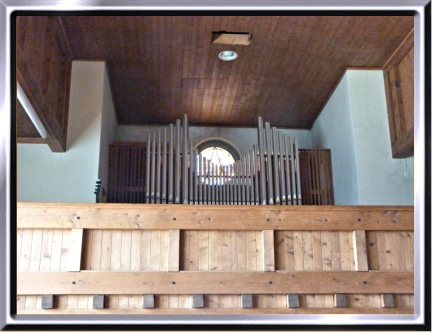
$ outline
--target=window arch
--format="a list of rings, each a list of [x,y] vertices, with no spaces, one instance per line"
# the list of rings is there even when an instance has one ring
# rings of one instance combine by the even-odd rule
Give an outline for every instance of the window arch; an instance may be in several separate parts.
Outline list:
[[[202,141],[197,144],[194,148],[198,150],[198,154],[209,148],[220,148],[227,151],[233,158],[235,162],[235,160],[239,160],[241,155],[240,152],[236,146],[228,140],[222,138],[212,137],[214,138],[209,138]]]

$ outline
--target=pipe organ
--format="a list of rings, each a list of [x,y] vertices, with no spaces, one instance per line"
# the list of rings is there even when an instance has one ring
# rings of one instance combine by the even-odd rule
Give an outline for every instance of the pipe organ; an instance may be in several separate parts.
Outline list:
[[[262,117],[258,117],[258,145],[254,145],[251,149],[232,165],[217,165],[208,160],[193,147],[189,139],[189,131],[187,115],[183,115],[183,122],[176,120],[175,124],[148,135],[147,143],[146,170],[145,201],[149,204],[193,204],[216,205],[302,205],[299,160],[299,150],[297,138],[288,136],[279,131],[275,127],[271,128],[269,122],[263,123]]]

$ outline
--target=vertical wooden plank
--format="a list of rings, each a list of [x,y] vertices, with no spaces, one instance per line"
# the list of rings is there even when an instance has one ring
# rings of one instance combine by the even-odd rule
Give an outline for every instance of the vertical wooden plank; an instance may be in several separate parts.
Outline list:
[[[322,271],[323,269],[322,249],[321,238],[321,232],[319,231],[312,231],[313,253],[313,270],[316,271]]]
[[[159,271],[160,269],[160,245],[161,231],[156,231],[152,230],[151,233],[151,256],[150,267],[150,271]]]
[[[264,262],[263,255],[264,257],[263,248],[263,241],[262,232],[260,231],[255,231],[256,245],[256,271],[263,271],[264,267]]]
[[[140,256],[140,270],[143,271],[148,271],[150,270],[151,252],[151,232],[153,231],[147,230],[143,230],[145,231],[141,231],[141,235]]]
[[[190,239],[189,250],[189,257],[190,271],[199,271],[199,231],[190,231],[189,235]]]
[[[378,258],[379,270],[387,270],[387,259],[386,250],[385,237],[384,232],[380,231],[376,233],[377,239]]]
[[[405,254],[406,262],[406,267],[408,271],[413,271],[414,269],[414,233],[412,232],[404,232],[403,238]]]
[[[275,271],[275,254],[274,235],[274,231],[272,230],[263,230],[262,233],[262,240],[263,262],[263,271]]]
[[[332,247],[331,236],[331,232],[325,231],[324,230],[321,234],[322,244],[322,250],[323,266],[323,270],[326,271],[332,270]]]
[[[226,231],[218,231],[217,255],[218,259],[218,271],[228,271],[228,232]]]
[[[131,265],[130,269],[133,271],[139,271],[140,269],[140,265],[141,257],[140,259],[141,245],[141,231],[139,230],[134,230],[132,231],[131,232]]]
[[[332,270],[336,271],[340,271],[341,269],[341,255],[340,248],[339,233],[336,231],[334,231],[330,233],[331,237],[332,257]]]
[[[63,232],[62,242],[61,253],[60,267],[60,271],[68,271],[69,252],[70,244],[70,237],[71,231],[68,229],[64,229]]]
[[[171,272],[178,272],[180,267],[179,265],[180,257],[180,230],[169,230],[168,235],[169,239],[168,260],[168,271]]]
[[[72,229],[71,232],[70,246],[69,259],[69,271],[80,271],[81,269],[82,244],[83,240],[83,229]]]
[[[231,271],[237,271],[238,269],[238,262],[237,233],[236,231],[229,231],[228,234],[228,270]]]
[[[102,245],[101,260],[101,264],[100,269],[103,270],[110,270],[111,268],[111,259],[112,239],[112,235],[113,231],[111,230],[103,230],[102,235]]]
[[[200,231],[199,234],[199,270],[202,271],[208,271],[209,269],[209,231]]]
[[[285,247],[284,238],[284,232],[282,231],[276,231],[274,232],[275,242],[275,269],[278,270],[285,270],[285,255],[284,251]]]
[[[284,250],[285,262],[285,269],[288,271],[294,271],[295,269],[295,259],[294,240],[294,236],[292,231],[284,231],[284,238],[285,246]]]
[[[378,254],[377,239],[377,235],[375,231],[367,231],[366,233],[367,241],[367,245],[368,251],[367,249],[368,259],[368,265],[370,270],[379,270]]]
[[[366,235],[364,230],[355,230],[352,235],[353,235],[354,254],[355,262],[355,269],[358,271],[368,271],[367,253],[366,240]]]
[[[396,259],[395,252],[394,235],[392,231],[390,232],[385,232],[384,236],[385,240],[386,248],[387,266],[388,270],[396,270]]]
[[[406,259],[405,255],[403,237],[403,233],[401,232],[393,232],[394,236],[395,246],[395,254],[396,266],[396,270],[401,271],[406,271]]]
[[[130,271],[131,257],[131,231],[123,230],[120,233],[120,240],[121,238],[120,247],[120,253],[119,270],[124,271]],[[129,297],[126,295],[119,295],[118,302],[119,308],[129,308]]]
[[[121,256],[122,236],[122,231],[120,230],[113,230],[112,239],[111,261],[111,270],[117,271],[121,270]]]
[[[189,271],[190,269],[190,231],[181,231],[180,234],[180,269],[182,270]],[[178,296],[179,308],[189,308],[190,306],[189,300],[190,296],[188,295],[180,295]]]
[[[91,270],[100,270],[101,265],[102,247],[102,230],[92,230],[92,247],[91,266]]]
[[[340,231],[339,234],[340,243],[341,259],[341,267],[342,271],[350,271],[351,269],[350,254],[349,240],[350,236],[352,236],[351,232],[347,231]]]
[[[295,231],[293,232],[294,240],[294,250],[295,266],[295,270],[298,271],[303,271],[304,269],[304,261],[303,240],[303,235],[301,231]]]
[[[22,246],[23,234],[24,230],[22,229],[17,229],[17,246],[16,250],[17,264],[17,270],[19,270],[20,263],[21,251]]]
[[[305,272],[306,271],[314,271],[313,242],[312,232],[308,231],[304,231],[303,234],[303,249],[304,263],[303,263]],[[306,294],[305,297],[305,301],[306,307],[316,307],[315,296],[316,295]]]
[[[314,271],[322,271],[323,269],[322,247],[321,236],[321,232],[319,231],[312,231],[313,247],[313,265]],[[315,307],[325,307],[325,295],[320,294],[316,294],[318,295],[315,295]]]
[[[248,231],[246,237],[247,235],[247,271],[257,271],[257,248],[256,233],[252,231]]]
[[[82,255],[81,260],[81,268],[84,270],[90,270],[91,268],[91,262],[92,240],[92,233],[90,229],[85,229],[83,233]],[[57,229],[56,231],[55,229],[54,232],[53,236],[55,239]],[[60,240],[61,242],[63,234],[62,235],[61,233]],[[54,244],[54,239],[53,242]]]
[[[31,246],[30,263],[29,271],[37,271],[40,269],[41,253],[42,248],[43,230],[41,229],[34,229],[33,234]]]
[[[160,245],[160,267],[159,271],[168,271],[168,264],[169,244],[169,236],[168,231],[161,231],[161,235],[160,240],[161,238]]]
[[[237,243],[238,271],[247,271],[247,232],[245,231],[237,231]]]
[[[184,270],[186,271],[190,270],[190,261],[189,257],[190,253],[189,243],[190,243],[189,235],[190,231],[183,230],[181,231],[180,240],[180,270]]]
[[[314,271],[313,247],[312,232],[308,231],[304,231],[303,234],[303,246],[304,266],[304,270],[307,271]]]
[[[216,271],[218,268],[218,251],[217,253],[218,245],[218,232],[216,231],[209,231],[209,271]]]
[[[63,238],[63,230],[58,229],[54,229],[56,230],[53,230],[53,234],[51,252],[50,268],[48,269],[51,271],[60,271],[61,261],[61,254]]]
[[[354,249],[354,245],[353,236],[350,236],[349,238],[350,256],[351,271],[355,271],[355,264]]]
[[[51,250],[52,246],[53,230],[51,229],[44,229],[43,231],[42,246],[41,254],[40,271],[49,271],[50,267],[51,259]]]

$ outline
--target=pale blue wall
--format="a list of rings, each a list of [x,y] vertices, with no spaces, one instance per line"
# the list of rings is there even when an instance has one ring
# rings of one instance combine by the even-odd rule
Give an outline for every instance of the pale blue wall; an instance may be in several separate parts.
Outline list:
[[[414,205],[414,190],[413,157],[408,160],[392,158],[389,125],[387,111],[383,73],[381,70],[352,70],[347,72],[348,78],[352,113],[355,148],[357,159],[357,168],[359,188],[360,205]],[[410,168],[406,177],[406,164]]]
[[[336,205],[414,205],[414,158],[400,159],[393,159],[391,153],[390,137],[383,76],[383,72],[379,70],[348,70],[315,123],[311,131],[313,148],[330,148],[332,152],[333,174],[335,194]]]
[[[315,148],[327,148],[331,149],[332,157],[333,179],[336,205],[359,205],[359,196],[356,159],[354,144],[354,140],[348,79],[346,74],[342,79],[311,129],[312,145]]]

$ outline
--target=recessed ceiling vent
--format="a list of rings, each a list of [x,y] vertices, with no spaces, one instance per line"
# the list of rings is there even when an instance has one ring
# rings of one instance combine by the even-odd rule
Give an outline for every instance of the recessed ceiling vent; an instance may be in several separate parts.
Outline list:
[[[250,45],[252,38],[252,33],[234,32],[218,31],[220,32],[212,32],[212,43],[217,44],[242,45]]]

